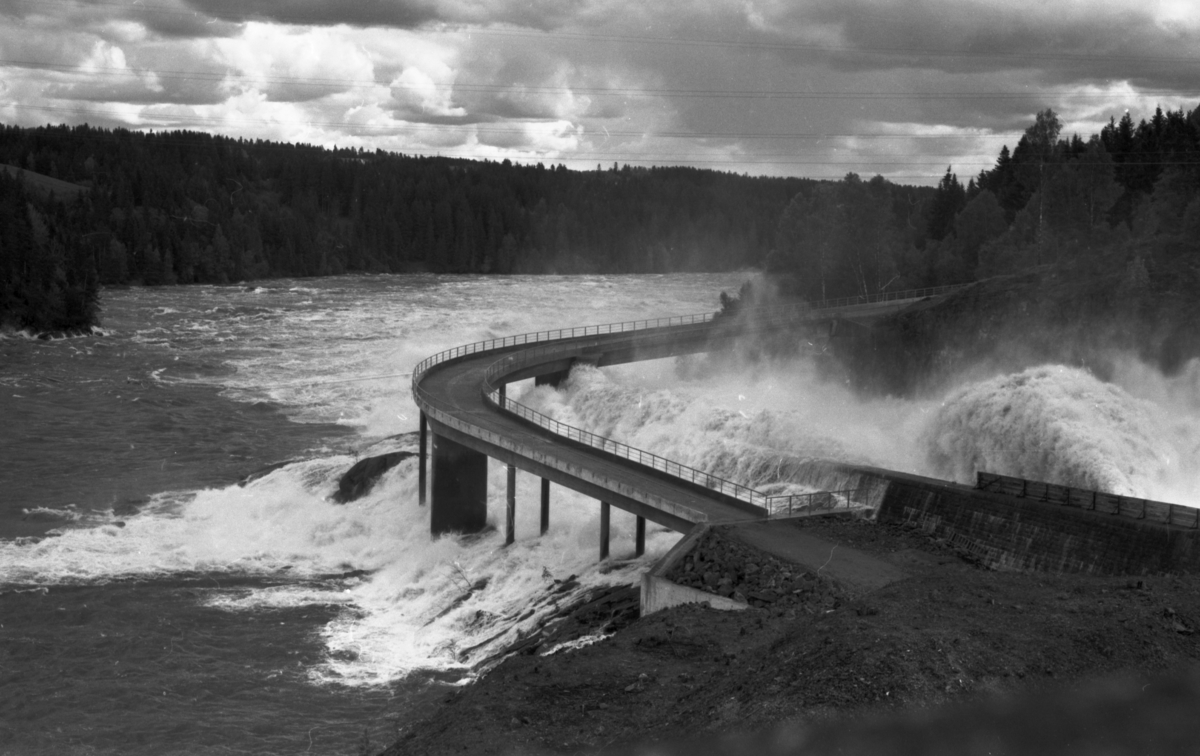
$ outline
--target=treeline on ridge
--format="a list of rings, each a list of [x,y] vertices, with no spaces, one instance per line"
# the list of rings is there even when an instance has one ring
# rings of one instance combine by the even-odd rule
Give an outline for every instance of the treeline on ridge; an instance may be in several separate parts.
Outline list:
[[[780,216],[775,247],[765,264],[785,292],[812,300],[970,282],[997,275],[1024,271],[1052,263],[1084,275],[1122,275],[1131,291],[1146,288],[1152,275],[1175,276],[1182,270],[1194,287],[1200,288],[1200,269],[1186,262],[1200,260],[1200,107],[1190,112],[1157,110],[1151,119],[1135,124],[1128,113],[1086,140],[1077,135],[1065,139],[1058,117],[1050,108],[1039,113],[1011,152],[1005,145],[993,167],[969,179],[965,187],[950,167],[933,192],[914,201],[913,193],[877,177],[866,182],[852,173],[839,182],[815,184],[799,191]]]
[[[464,273],[641,272],[724,270],[757,264],[770,249],[780,209],[808,180],[789,178],[757,178],[689,168],[610,168],[593,171],[393,154],[232,139],[193,132],[150,133],[63,126],[38,128],[0,127],[0,163],[33,176],[49,177],[86,187],[76,200],[46,186],[26,199],[29,225],[53,218],[53,236],[67,247],[88,249],[100,284],[219,283],[269,277],[419,271]],[[16,271],[16,291],[35,284],[16,261],[34,254],[27,235],[0,248],[5,273]],[[11,291],[0,310],[31,327],[38,318],[14,317]]]
[[[816,299],[961,283],[1054,262],[1087,272],[1122,275],[1134,289],[1176,270],[1200,245],[1200,113],[1162,112],[1135,125],[1128,113],[1088,139],[1065,137],[1053,110],[1041,111],[1011,152],[1005,146],[993,167],[962,183],[950,167],[937,187],[906,186],[850,174],[838,182],[747,176],[688,168],[599,168],[594,171],[336,149],[227,138],[194,132],[147,133],[80,127],[0,128],[0,324],[43,330],[73,330],[95,321],[97,285],[219,283],[270,277],[413,271],[496,273],[585,272],[630,273],[766,268],[787,295]]]

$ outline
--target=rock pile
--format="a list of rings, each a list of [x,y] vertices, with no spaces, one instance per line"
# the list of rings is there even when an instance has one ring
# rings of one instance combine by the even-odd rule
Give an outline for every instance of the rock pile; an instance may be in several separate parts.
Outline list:
[[[383,474],[406,459],[417,456],[410,452],[397,451],[360,460],[339,479],[338,490],[331,496],[335,502],[343,504],[348,503],[364,496],[370,491]]]
[[[677,584],[695,588],[757,607],[786,608],[802,607],[812,612],[831,610],[841,605],[843,598],[833,584],[801,566],[781,560],[745,545],[724,533],[722,529],[714,528],[704,534],[689,553],[665,576]]]

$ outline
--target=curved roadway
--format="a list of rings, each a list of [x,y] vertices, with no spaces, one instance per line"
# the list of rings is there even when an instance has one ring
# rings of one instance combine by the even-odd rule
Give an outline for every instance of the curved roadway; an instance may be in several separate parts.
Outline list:
[[[568,438],[503,409],[488,398],[488,392],[514,380],[561,371],[578,361],[601,365],[706,351],[745,332],[706,315],[677,324],[605,333],[549,338],[554,334],[534,334],[525,345],[499,342],[461,348],[462,354],[439,355],[418,367],[413,376],[413,397],[434,432],[508,464],[684,533],[698,522],[721,523],[766,518],[767,510],[698,483],[669,475],[663,471]],[[894,312],[929,297],[921,296],[868,304],[855,304],[813,312],[813,321],[868,314],[877,316]],[[757,324],[755,330],[769,330],[771,321]]]

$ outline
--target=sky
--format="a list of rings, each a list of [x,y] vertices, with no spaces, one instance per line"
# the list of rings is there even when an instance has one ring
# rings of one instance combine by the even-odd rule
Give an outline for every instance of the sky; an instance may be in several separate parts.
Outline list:
[[[685,165],[751,174],[838,179],[850,172],[911,184],[935,184],[949,167],[964,180],[993,165],[1002,144],[1012,148],[1038,111],[1053,107],[1069,133],[1086,138],[1128,110],[1137,122],[1155,110],[1200,107],[1200,3],[1195,0],[666,0],[34,0],[0,0],[0,123],[25,126],[63,123],[148,130],[196,130],[254,139],[551,165],[583,170],[619,165]]]

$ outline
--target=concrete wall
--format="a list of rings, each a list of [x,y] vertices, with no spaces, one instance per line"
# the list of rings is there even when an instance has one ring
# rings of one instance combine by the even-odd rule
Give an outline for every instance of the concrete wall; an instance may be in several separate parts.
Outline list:
[[[687,534],[641,578],[640,615],[644,616],[674,606],[691,603],[704,603],[715,609],[724,610],[745,610],[749,605],[693,588],[679,585],[664,577],[680,559],[693,549],[703,534],[708,529],[709,525],[698,525]]]
[[[984,492],[973,488],[930,479],[878,471],[889,483],[878,513],[878,521],[911,524],[978,556],[984,563],[997,568],[1131,575],[1178,572],[1200,572],[1200,531],[1029,500],[1015,496]]]

